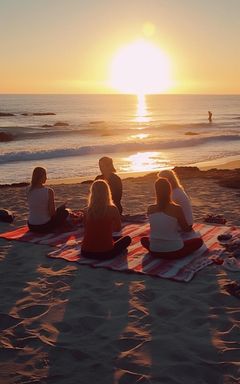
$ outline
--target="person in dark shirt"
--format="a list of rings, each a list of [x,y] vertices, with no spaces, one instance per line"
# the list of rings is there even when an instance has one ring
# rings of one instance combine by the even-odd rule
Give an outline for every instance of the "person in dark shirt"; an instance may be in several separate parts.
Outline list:
[[[98,175],[95,179],[95,180],[99,180],[100,179],[105,180],[108,184],[110,188],[112,196],[112,199],[114,203],[118,209],[120,214],[122,214],[123,209],[121,204],[122,192],[122,183],[121,178],[117,175],[116,174],[116,170],[113,165],[113,161],[112,158],[106,156],[99,159],[99,167],[102,175]]]

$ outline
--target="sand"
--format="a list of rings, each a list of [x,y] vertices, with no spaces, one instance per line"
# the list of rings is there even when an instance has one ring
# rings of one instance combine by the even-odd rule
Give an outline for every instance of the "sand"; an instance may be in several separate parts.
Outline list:
[[[34,383],[83,384],[93,383],[116,384],[148,383],[179,384],[231,384],[240,382],[240,334],[239,330],[240,318],[239,299],[229,295],[224,288],[224,284],[239,277],[239,273],[226,271],[222,267],[213,265],[199,272],[189,284],[134,274],[127,274],[81,266],[45,257],[50,247],[24,243],[10,242],[0,239],[0,344],[0,384]],[[206,213],[224,213],[229,225],[240,225],[239,208],[239,190],[227,189],[219,186],[214,179],[183,179],[184,186],[192,199],[195,220],[199,222]],[[124,213],[139,213],[145,211],[148,204],[153,201],[153,175],[144,177],[124,179]],[[89,188],[88,184],[58,184],[54,188],[58,204],[68,199],[68,206],[73,209],[80,208],[86,204],[86,196]],[[1,201],[4,207],[15,211],[17,225],[24,224],[27,212],[24,188],[8,188],[0,190]],[[0,223],[1,232],[14,226]]]

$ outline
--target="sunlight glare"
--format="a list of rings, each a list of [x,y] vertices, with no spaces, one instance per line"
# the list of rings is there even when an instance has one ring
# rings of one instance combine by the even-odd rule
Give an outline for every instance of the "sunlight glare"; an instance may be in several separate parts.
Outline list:
[[[124,159],[128,162],[127,168],[123,171],[134,172],[155,171],[163,169],[169,166],[168,161],[167,159],[163,158],[163,156],[158,152],[139,152],[132,155],[131,155]]]
[[[149,122],[150,120],[150,119],[147,115],[147,108],[145,99],[145,95],[137,95],[137,106],[136,117],[134,120],[134,121],[142,123],[145,122]]]
[[[142,140],[147,138],[148,136],[149,138],[149,134],[141,133],[143,134],[140,134],[132,135],[131,138],[138,139]]]
[[[150,41],[144,39],[140,39],[132,43],[121,48],[116,54],[113,59],[111,67],[110,83],[112,87],[123,93],[127,93],[140,95],[161,93],[168,90],[172,84],[170,73],[170,63],[164,52]]]

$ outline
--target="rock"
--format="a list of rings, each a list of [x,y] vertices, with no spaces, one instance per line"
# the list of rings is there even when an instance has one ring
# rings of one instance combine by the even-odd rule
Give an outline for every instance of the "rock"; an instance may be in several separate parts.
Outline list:
[[[0,184],[0,189],[4,188],[15,187],[25,187],[29,186],[29,183],[27,182],[18,182],[20,183],[5,184]]]
[[[89,124],[93,125],[96,124],[105,124],[105,121],[91,121]]]
[[[240,169],[218,169],[214,168],[206,171],[202,171],[203,178],[204,177],[214,179],[223,180],[223,181],[231,178],[240,177]]]
[[[53,127],[51,126],[53,125],[45,124],[41,126],[44,128]]]
[[[91,184],[95,181],[93,180],[86,180],[84,181],[83,181],[79,184]]]
[[[0,117],[14,116],[16,116],[14,114],[10,113],[0,112]]]
[[[181,178],[186,178],[199,177],[201,173],[200,169],[197,167],[189,167],[185,166],[180,167],[174,167],[173,171]]]
[[[185,132],[185,135],[199,135],[199,133],[194,133],[196,132],[187,131],[189,132]]]
[[[25,112],[27,113],[21,113],[22,116],[45,116],[52,115],[56,115],[55,113],[49,112],[43,112],[29,113]]]
[[[69,124],[68,123],[59,121],[60,122],[57,122],[53,125],[56,126],[69,126]]]
[[[12,134],[4,132],[0,132],[0,142],[5,142],[12,141],[14,136]]]
[[[224,179],[219,180],[218,183],[220,186],[230,188],[236,189],[240,189],[240,176],[235,176],[237,177],[231,177]]]
[[[45,116],[52,115],[56,115],[56,113],[48,112],[41,112],[37,113],[33,113],[33,116]]]

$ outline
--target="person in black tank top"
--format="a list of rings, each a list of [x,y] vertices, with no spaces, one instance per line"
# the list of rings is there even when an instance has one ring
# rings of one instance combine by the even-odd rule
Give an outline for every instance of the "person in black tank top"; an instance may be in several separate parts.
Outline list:
[[[100,179],[105,180],[108,184],[110,188],[112,196],[112,199],[114,203],[118,209],[120,214],[122,214],[123,209],[121,204],[122,192],[122,183],[121,178],[117,175],[116,174],[116,170],[114,166],[113,167],[113,162],[112,158],[108,157],[102,157],[99,161],[99,167],[102,174],[97,176],[94,180],[98,180]]]

